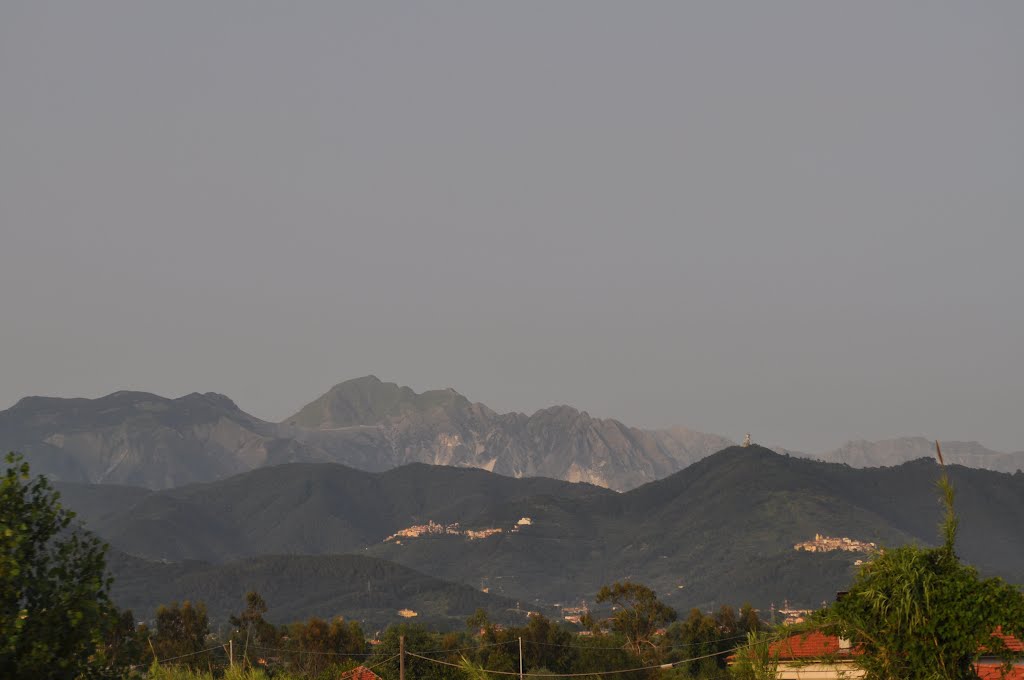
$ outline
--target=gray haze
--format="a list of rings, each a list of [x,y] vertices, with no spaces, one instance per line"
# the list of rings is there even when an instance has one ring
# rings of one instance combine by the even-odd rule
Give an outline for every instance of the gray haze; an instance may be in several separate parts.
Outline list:
[[[225,392],[256,416],[280,420],[339,380],[370,373],[420,389],[450,386],[499,410],[523,411],[563,402],[638,426],[680,425],[807,450],[829,449],[847,439],[911,435],[978,440],[995,449],[1024,450],[1024,2],[688,3],[509,2],[505,3],[9,2],[0,3],[0,409],[24,395],[97,396],[122,388],[174,396],[193,391]]]

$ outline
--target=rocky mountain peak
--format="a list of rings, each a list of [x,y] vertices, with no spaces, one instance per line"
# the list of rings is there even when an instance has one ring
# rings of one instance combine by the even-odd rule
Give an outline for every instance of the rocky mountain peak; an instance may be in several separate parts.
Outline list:
[[[290,425],[316,429],[334,429],[361,426],[381,425],[401,417],[422,412],[462,410],[471,407],[469,400],[451,388],[428,391],[418,394],[410,388],[389,382],[384,382],[375,376],[370,375],[339,383],[284,422]]]
[[[194,392],[174,400],[177,403],[185,405],[203,405],[226,411],[241,411],[236,403],[230,398],[223,394],[212,392],[202,393]]]

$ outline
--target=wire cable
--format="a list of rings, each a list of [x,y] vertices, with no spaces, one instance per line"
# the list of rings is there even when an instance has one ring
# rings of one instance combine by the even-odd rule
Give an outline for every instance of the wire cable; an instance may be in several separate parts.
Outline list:
[[[575,645],[564,645],[560,644],[529,640],[524,638],[524,644],[531,644],[555,647],[568,648],[587,650],[612,650],[623,649],[623,645],[615,646],[597,646]],[[703,644],[708,644],[708,642],[694,642],[682,645],[676,645],[669,648],[665,651],[673,651],[687,648]],[[726,642],[746,638],[746,634],[725,638],[713,641],[713,643]]]
[[[375,655],[372,653],[353,653],[326,651],[310,650],[306,650],[299,648],[283,648],[249,644],[249,648],[269,651],[276,651],[295,654],[304,654],[323,655],[349,657],[360,657],[367,658]]]
[[[774,637],[751,644],[739,646],[721,651],[668,663],[652,665],[628,669],[577,673],[556,674],[552,673],[541,674],[537,673],[520,673],[512,671],[504,671],[480,669],[484,672],[496,675],[551,678],[556,677],[567,678],[572,677],[603,676],[658,669],[669,669],[682,664],[734,653],[738,650],[751,647],[755,644],[782,640],[784,636]],[[423,656],[410,652],[405,652],[409,656],[442,665],[460,668],[460,664],[456,664]]]
[[[154,662],[158,664],[194,656],[219,649],[223,649],[223,645],[217,645],[209,648],[188,653],[172,657],[168,657],[163,659],[155,659]],[[135,664],[130,666],[132,669],[149,665],[151,664],[141,663],[139,664]]]
[[[487,648],[512,644],[516,644],[519,640],[515,638],[507,641],[483,644],[472,646],[449,649],[439,649],[422,651],[418,652],[421,654],[448,653],[464,651],[470,651]]]
[[[400,654],[395,654],[387,659],[370,666],[362,666],[343,672],[340,678],[342,680],[347,677],[352,677],[359,669],[371,670],[371,671],[392,661],[400,656]]]

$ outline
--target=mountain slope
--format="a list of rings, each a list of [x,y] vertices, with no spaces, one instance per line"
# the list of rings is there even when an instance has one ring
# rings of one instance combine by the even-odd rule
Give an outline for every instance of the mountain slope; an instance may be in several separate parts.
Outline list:
[[[496,412],[449,389],[419,392],[369,376],[340,383],[281,423],[265,422],[240,410],[228,397],[215,394],[191,394],[174,400],[142,392],[119,392],[95,400],[28,397],[0,414],[0,446],[24,452],[35,470],[57,480],[134,485],[160,489],[220,479],[256,468],[290,462],[333,462],[376,473],[414,462],[480,468],[513,477],[539,476],[590,483],[623,491],[660,479],[732,444],[725,438],[680,427],[661,430],[634,429],[616,420],[595,418],[570,406],[552,406],[531,414]],[[861,467],[895,465],[931,454],[932,442],[920,437],[874,442],[851,442],[840,449],[816,456],[794,455]],[[1024,452],[1007,454],[989,450],[974,442],[950,442],[944,445],[950,463],[1008,472],[1024,469]]]
[[[26,398],[0,414],[0,439],[6,448],[24,452],[35,470],[61,480],[129,484],[160,488],[224,477],[268,463],[310,457],[297,443],[276,437],[276,428],[241,411],[232,401],[223,395],[194,393],[174,400],[139,392],[118,392],[99,399]]]
[[[686,429],[646,431],[628,427],[617,421],[596,419],[565,405],[542,410],[530,416],[516,413],[499,414],[448,389],[417,393],[370,376],[341,383],[282,423],[267,423],[242,411],[225,395],[191,394],[174,400],[142,392],[119,392],[97,399],[26,398],[0,414],[0,446],[25,453],[34,470],[61,481],[124,484],[161,489],[220,479],[248,470],[288,462],[334,462],[369,471],[382,471],[413,462],[481,468],[515,477],[540,476],[591,483],[624,490],[668,474],[730,443],[723,438]]]
[[[904,437],[871,442],[862,440],[851,441],[834,450],[814,456],[821,460],[846,464],[855,467],[876,467],[897,465],[920,458],[928,458],[934,455],[934,441],[921,437]],[[967,467],[1013,473],[1024,468],[1024,452],[1006,453],[991,450],[976,442],[945,441],[941,444],[946,462]]]
[[[220,561],[265,552],[314,553],[359,552],[409,566],[429,575],[531,602],[571,601],[591,597],[604,584],[629,577],[647,583],[676,607],[709,606],[748,599],[761,607],[787,599],[795,604],[816,605],[849,582],[858,553],[798,553],[793,546],[820,533],[888,545],[935,542],[941,509],[933,486],[939,470],[931,460],[920,460],[892,468],[862,469],[778,455],[757,446],[725,449],[667,478],[619,495],[596,487],[541,479],[512,479],[477,470],[413,465],[375,475],[332,465],[289,465],[252,472],[219,482],[148,494],[120,512],[90,504],[86,523],[119,548],[137,554],[174,560],[191,557]],[[1024,476],[950,466],[961,522],[960,552],[966,561],[1015,581],[1024,580],[1024,545],[1018,528],[1024,523]],[[459,522],[463,529],[501,528],[503,532],[473,541],[465,535],[433,534],[383,542],[400,528],[429,522]]]
[[[303,408],[285,422],[307,428],[329,430],[357,426],[366,426],[384,424],[396,418],[407,417],[415,418],[419,414],[456,414],[472,406],[466,398],[451,389],[435,390],[417,394],[410,388],[380,381],[376,376],[368,376],[338,383],[326,393]]]
[[[386,441],[380,460],[387,459],[391,467],[413,462],[478,467],[509,476],[540,476],[591,483],[616,489],[628,489],[670,473],[731,443],[724,438],[683,428],[658,431],[637,430],[612,419],[596,419],[567,405],[542,409],[529,416],[520,413],[498,414],[481,404],[474,404],[451,389],[415,393],[410,389],[370,376],[341,383],[284,421],[298,440],[328,447],[331,437],[376,432]]]
[[[170,563],[150,562],[116,552],[108,562],[113,579],[112,599],[122,608],[131,609],[138,620],[151,617],[159,605],[187,600],[204,601],[213,624],[222,624],[242,609],[246,592],[253,590],[261,593],[270,606],[267,615],[269,621],[280,624],[316,617],[328,619],[338,616],[363,622],[367,632],[406,620],[397,613],[406,608],[416,613],[415,622],[461,628],[465,620],[479,608],[484,608],[495,621],[509,621],[516,602],[465,586],[435,579],[403,566],[370,557],[355,555],[295,556],[274,555],[257,557],[221,565],[213,565],[200,562]]]
[[[115,487],[117,493],[103,494],[100,487],[58,482],[57,489],[90,529],[105,537],[116,548],[148,559],[223,561],[261,554],[288,553],[323,554],[350,552],[378,543],[399,530],[414,524],[461,522],[466,528],[488,527],[497,524],[509,529],[537,503],[555,497],[574,503],[592,497],[616,495],[599,487],[542,478],[514,479],[475,469],[451,468],[415,464],[381,473],[369,473],[333,464],[293,464],[259,469],[221,481],[155,492]]]

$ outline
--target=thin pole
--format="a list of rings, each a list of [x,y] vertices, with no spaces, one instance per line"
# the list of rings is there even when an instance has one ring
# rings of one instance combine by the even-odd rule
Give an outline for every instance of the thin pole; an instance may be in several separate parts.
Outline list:
[[[518,638],[519,644],[519,670],[520,680],[523,680],[523,663],[522,642],[522,638],[520,637]]]
[[[230,665],[233,669],[234,665],[233,642],[233,639],[229,639],[229,659]]]
[[[404,635],[400,635],[400,680],[405,680],[405,640]]]

